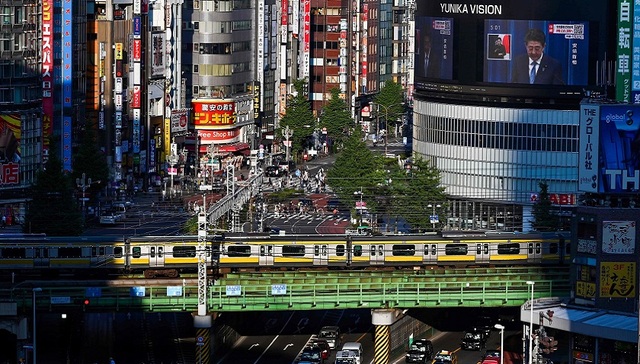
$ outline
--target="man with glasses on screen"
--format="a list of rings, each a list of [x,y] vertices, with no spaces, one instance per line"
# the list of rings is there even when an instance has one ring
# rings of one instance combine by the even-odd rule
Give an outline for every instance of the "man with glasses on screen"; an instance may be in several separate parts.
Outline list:
[[[561,64],[555,59],[544,53],[546,42],[545,35],[540,29],[530,29],[525,36],[525,46],[527,51],[527,55],[521,55],[514,59],[512,66],[512,75],[511,82],[516,83],[541,84],[551,84],[560,85],[564,84]]]

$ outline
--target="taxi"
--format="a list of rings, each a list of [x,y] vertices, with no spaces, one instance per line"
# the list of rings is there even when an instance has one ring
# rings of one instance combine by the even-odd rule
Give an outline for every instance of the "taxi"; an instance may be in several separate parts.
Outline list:
[[[458,362],[457,355],[453,352],[446,350],[442,350],[435,354],[432,364],[457,364]]]

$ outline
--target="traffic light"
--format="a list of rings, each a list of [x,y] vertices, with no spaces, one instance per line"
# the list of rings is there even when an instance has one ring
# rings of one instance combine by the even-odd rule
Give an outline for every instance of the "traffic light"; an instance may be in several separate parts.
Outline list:
[[[538,338],[540,345],[540,351],[545,354],[549,354],[557,350],[558,341],[553,337],[547,336],[543,336],[545,337],[540,337]]]

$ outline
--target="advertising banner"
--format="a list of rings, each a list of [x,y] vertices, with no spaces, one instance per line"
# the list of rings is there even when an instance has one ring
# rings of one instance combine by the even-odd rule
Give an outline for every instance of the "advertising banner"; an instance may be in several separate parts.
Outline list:
[[[192,103],[194,114],[194,125],[201,128],[206,127],[226,126],[234,124],[236,119],[235,106],[235,102],[227,100],[194,100]]]
[[[187,131],[189,114],[189,109],[180,109],[178,110],[172,110],[171,115],[171,133],[185,132]]]
[[[624,298],[629,299],[635,297],[636,277],[636,263],[632,262],[602,262],[600,269],[600,298]]]
[[[600,108],[598,105],[586,104],[581,104],[580,113],[580,132],[579,141],[580,147],[579,151],[578,180],[578,190],[586,192],[595,192],[598,190],[599,138]]]
[[[197,130],[198,134],[200,138],[200,152],[206,152],[207,146],[209,144],[224,144],[233,143],[239,141],[239,129],[232,129],[228,130]]]
[[[141,109],[133,109],[133,118],[132,143],[132,147],[133,153],[140,153],[140,144],[141,114]]]
[[[632,4],[631,0],[619,0],[618,5],[618,24],[617,28],[618,34],[617,50],[616,89],[616,100],[623,102],[630,102],[631,86],[631,29]]]
[[[124,47],[123,43],[116,43],[115,46],[115,59],[118,60],[123,60],[123,55]]]
[[[604,221],[603,224],[602,252],[610,254],[635,254],[635,248],[636,232],[635,221]]]
[[[136,62],[140,62],[141,58],[141,39],[134,39],[133,42],[133,61]]]
[[[141,27],[142,29],[141,17],[137,15],[133,17],[133,33],[134,37],[139,38],[141,35]]]
[[[46,163],[50,146],[49,145],[49,139],[53,132],[53,117],[54,113],[53,92],[53,16],[54,7],[51,0],[43,0],[42,7],[42,41],[41,46],[42,64],[41,68],[42,82],[42,102],[43,116],[42,120],[43,148],[43,163]]]
[[[139,86],[133,86],[131,102],[131,107],[134,108],[140,108],[141,102],[141,87]]]
[[[151,66],[151,77],[164,77],[165,71],[165,58],[166,60],[165,51],[165,33],[153,33],[151,41],[151,50],[150,54],[151,58],[150,62]]]

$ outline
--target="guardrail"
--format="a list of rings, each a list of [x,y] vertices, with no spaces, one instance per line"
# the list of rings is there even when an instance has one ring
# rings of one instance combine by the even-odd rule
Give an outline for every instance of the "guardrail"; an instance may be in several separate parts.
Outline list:
[[[281,310],[345,309],[350,308],[417,308],[440,307],[494,307],[519,306],[531,298],[527,279],[510,280],[498,274],[494,276],[465,281],[464,277],[449,277],[445,275],[434,281],[424,281],[408,276],[405,282],[363,283],[332,283],[320,280],[303,283],[287,283],[274,279],[272,284],[237,284],[233,280],[208,287],[207,300],[208,311],[224,312]],[[138,287],[106,286],[100,287],[42,287],[42,292],[38,293],[37,305],[52,311],[79,308],[98,311],[128,310],[169,312],[176,311],[193,311],[197,309],[198,299],[198,288],[194,285]],[[536,279],[534,298],[569,296],[570,286],[567,272],[567,277],[551,279]],[[32,297],[31,288],[14,288],[9,298],[6,291],[3,302],[16,302],[18,307],[31,307]]]
[[[259,193],[263,182],[263,173],[261,172],[252,176],[246,181],[236,181],[236,186],[235,193],[226,195],[207,210],[208,223],[212,224],[225,215],[234,208],[241,206],[248,202],[253,197]]]

